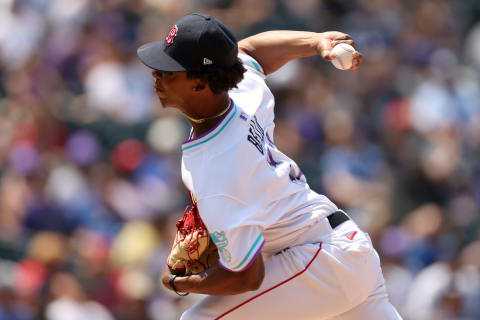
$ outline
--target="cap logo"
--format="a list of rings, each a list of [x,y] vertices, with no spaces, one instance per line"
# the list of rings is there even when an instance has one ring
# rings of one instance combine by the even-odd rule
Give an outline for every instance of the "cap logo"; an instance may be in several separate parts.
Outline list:
[[[177,25],[174,25],[171,29],[165,40],[165,43],[166,41],[167,45],[171,45],[173,43],[173,39],[176,37],[178,30],[178,29]]]
[[[208,59],[209,58],[204,58],[203,61],[203,65],[209,65],[213,64],[212,60]]]

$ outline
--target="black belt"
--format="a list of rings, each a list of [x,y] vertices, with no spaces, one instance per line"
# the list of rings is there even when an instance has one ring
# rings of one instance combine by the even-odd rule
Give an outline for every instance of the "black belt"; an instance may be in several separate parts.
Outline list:
[[[348,216],[346,214],[341,211],[337,211],[327,216],[327,218],[332,229],[334,229],[341,224],[346,221],[350,220]]]
[[[338,226],[346,221],[350,220],[349,218],[344,212],[340,211],[337,211],[327,216],[327,218],[332,229],[334,229]],[[291,247],[286,247],[273,255],[277,255],[284,252],[289,249]]]

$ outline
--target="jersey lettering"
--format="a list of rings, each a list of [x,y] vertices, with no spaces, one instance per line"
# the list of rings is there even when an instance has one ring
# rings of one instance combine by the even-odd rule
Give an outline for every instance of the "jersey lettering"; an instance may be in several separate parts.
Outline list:
[[[217,247],[219,253],[222,257],[225,262],[230,262],[231,260],[231,255],[229,251],[225,248],[228,246],[228,240],[225,234],[225,231],[216,231],[212,233],[210,233],[210,237]]]
[[[259,151],[263,156],[264,154],[264,130],[260,125],[255,115],[250,121],[249,135],[247,136],[247,140],[253,144]]]
[[[272,140],[267,133],[266,137],[268,143],[266,147],[267,151],[267,163],[275,170],[288,170],[289,177],[291,182],[298,184],[304,184],[307,182],[305,177],[303,173],[296,163],[280,152],[274,144]]]

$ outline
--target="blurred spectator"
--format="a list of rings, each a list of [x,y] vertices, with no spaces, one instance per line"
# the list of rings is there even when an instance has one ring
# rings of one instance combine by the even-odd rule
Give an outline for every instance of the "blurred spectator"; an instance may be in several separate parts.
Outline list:
[[[46,320],[78,320],[83,319],[114,320],[113,316],[103,306],[98,303],[91,301],[85,299],[85,293],[76,279],[71,275],[67,273],[59,273],[52,276],[50,292],[54,300],[48,304],[46,310]]]

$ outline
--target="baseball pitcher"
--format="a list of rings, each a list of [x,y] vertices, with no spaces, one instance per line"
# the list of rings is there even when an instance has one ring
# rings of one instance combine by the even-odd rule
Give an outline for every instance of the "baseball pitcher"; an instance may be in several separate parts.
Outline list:
[[[198,293],[209,295],[183,314],[182,319],[296,319],[388,320],[401,318],[388,299],[379,258],[368,235],[361,230],[350,217],[326,197],[311,190],[300,168],[276,147],[274,139],[274,97],[265,82],[265,77],[292,59],[318,55],[329,61],[335,58],[330,51],[338,43],[355,44],[350,36],[340,32],[319,33],[290,31],[274,31],[262,33],[237,42],[225,25],[212,16],[191,13],[178,20],[164,39],[144,45],[137,50],[141,61],[153,70],[156,92],[163,106],[176,108],[190,120],[192,127],[190,138],[182,144],[182,178],[191,195],[191,204],[177,224],[177,233],[162,279],[164,285],[179,294]],[[360,68],[363,55],[354,51],[352,70]]]

